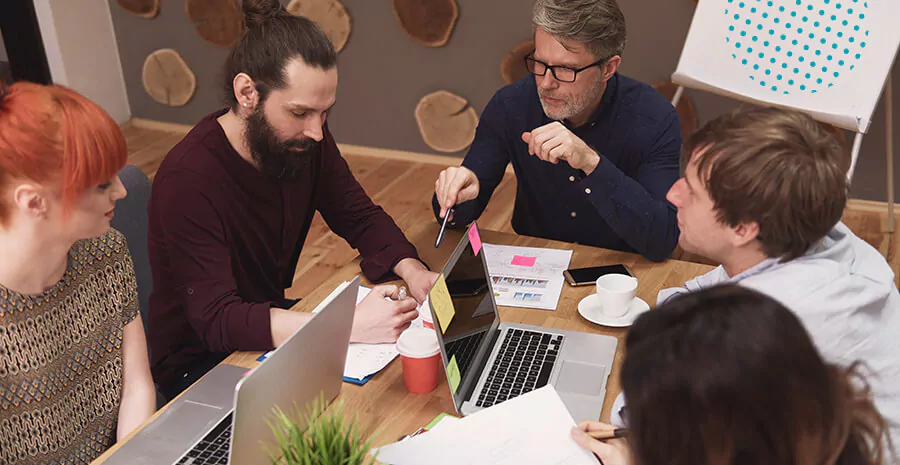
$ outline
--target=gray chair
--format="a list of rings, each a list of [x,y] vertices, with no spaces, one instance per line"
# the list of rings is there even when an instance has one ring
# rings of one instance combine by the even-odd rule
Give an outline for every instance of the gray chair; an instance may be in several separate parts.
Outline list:
[[[132,165],[126,165],[118,174],[128,192],[126,197],[117,201],[115,213],[111,226],[122,233],[126,238],[133,261],[138,290],[139,308],[146,336],[148,324],[149,297],[152,291],[153,287],[148,248],[148,229],[149,225],[148,206],[151,190],[151,183],[147,176],[138,168]],[[167,402],[157,388],[157,409]]]
[[[121,232],[126,237],[133,262],[138,288],[139,307],[143,324],[146,332],[147,324],[147,314],[149,307],[149,297],[153,288],[148,249],[148,206],[151,190],[151,183],[147,176],[138,168],[133,165],[126,165],[118,174],[128,192],[126,197],[118,201],[116,205],[115,215],[111,223],[112,227]]]

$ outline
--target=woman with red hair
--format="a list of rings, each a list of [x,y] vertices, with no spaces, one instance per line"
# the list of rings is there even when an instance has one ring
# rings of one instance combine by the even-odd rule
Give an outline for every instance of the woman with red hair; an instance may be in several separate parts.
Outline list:
[[[18,83],[7,88],[0,83],[0,292],[0,464],[88,463],[147,419],[155,411],[155,391],[149,369],[145,337],[139,312],[133,264],[123,235],[109,227],[116,201],[127,194],[116,173],[125,165],[127,154],[124,136],[114,121],[98,106],[65,87]]]

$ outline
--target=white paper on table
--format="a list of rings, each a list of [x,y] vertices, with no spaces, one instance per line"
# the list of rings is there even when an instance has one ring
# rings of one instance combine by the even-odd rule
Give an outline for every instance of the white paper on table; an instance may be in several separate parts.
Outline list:
[[[483,249],[487,263],[497,306],[506,306],[552,310],[557,308],[564,283],[563,273],[569,266],[573,251],[569,250],[483,244]]]
[[[394,343],[378,344],[349,343],[349,346],[343,376],[360,380],[383,369],[399,355]],[[360,286],[357,298],[357,305],[371,292],[370,288]],[[421,314],[417,319],[412,322],[411,326],[423,327]],[[321,304],[312,311],[317,314],[323,308]],[[322,302],[330,302],[332,295],[328,295]],[[338,286],[332,294],[339,292],[344,286]]]
[[[396,465],[419,465],[425,463],[432,465],[488,464],[499,465],[596,465],[597,461],[593,454],[582,448],[571,438],[570,431],[576,424],[553,387],[549,385],[496,405],[427,433],[371,451],[381,463]]]

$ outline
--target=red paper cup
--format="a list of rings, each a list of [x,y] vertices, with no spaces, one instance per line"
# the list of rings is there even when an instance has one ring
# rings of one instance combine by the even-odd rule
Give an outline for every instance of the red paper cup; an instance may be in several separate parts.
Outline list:
[[[435,389],[438,383],[441,363],[439,346],[436,336],[433,331],[414,327],[406,330],[399,338],[396,345],[398,352],[400,353],[405,385],[408,391],[414,393],[428,393]]]
[[[434,329],[433,319],[432,316],[430,306],[424,304],[420,309],[420,315],[422,316],[423,324],[425,328]]]

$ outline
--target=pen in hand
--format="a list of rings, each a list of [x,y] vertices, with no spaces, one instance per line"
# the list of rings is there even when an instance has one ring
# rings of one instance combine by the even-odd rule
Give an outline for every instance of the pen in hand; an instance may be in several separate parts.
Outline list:
[[[627,437],[628,433],[628,429],[624,428],[618,428],[614,430],[596,431],[587,431],[586,434],[595,439],[600,440],[607,440],[617,438],[622,438]]]
[[[452,209],[448,209],[445,215],[438,235],[435,244],[435,248],[439,248],[443,241],[444,233],[450,216],[453,210]]]

